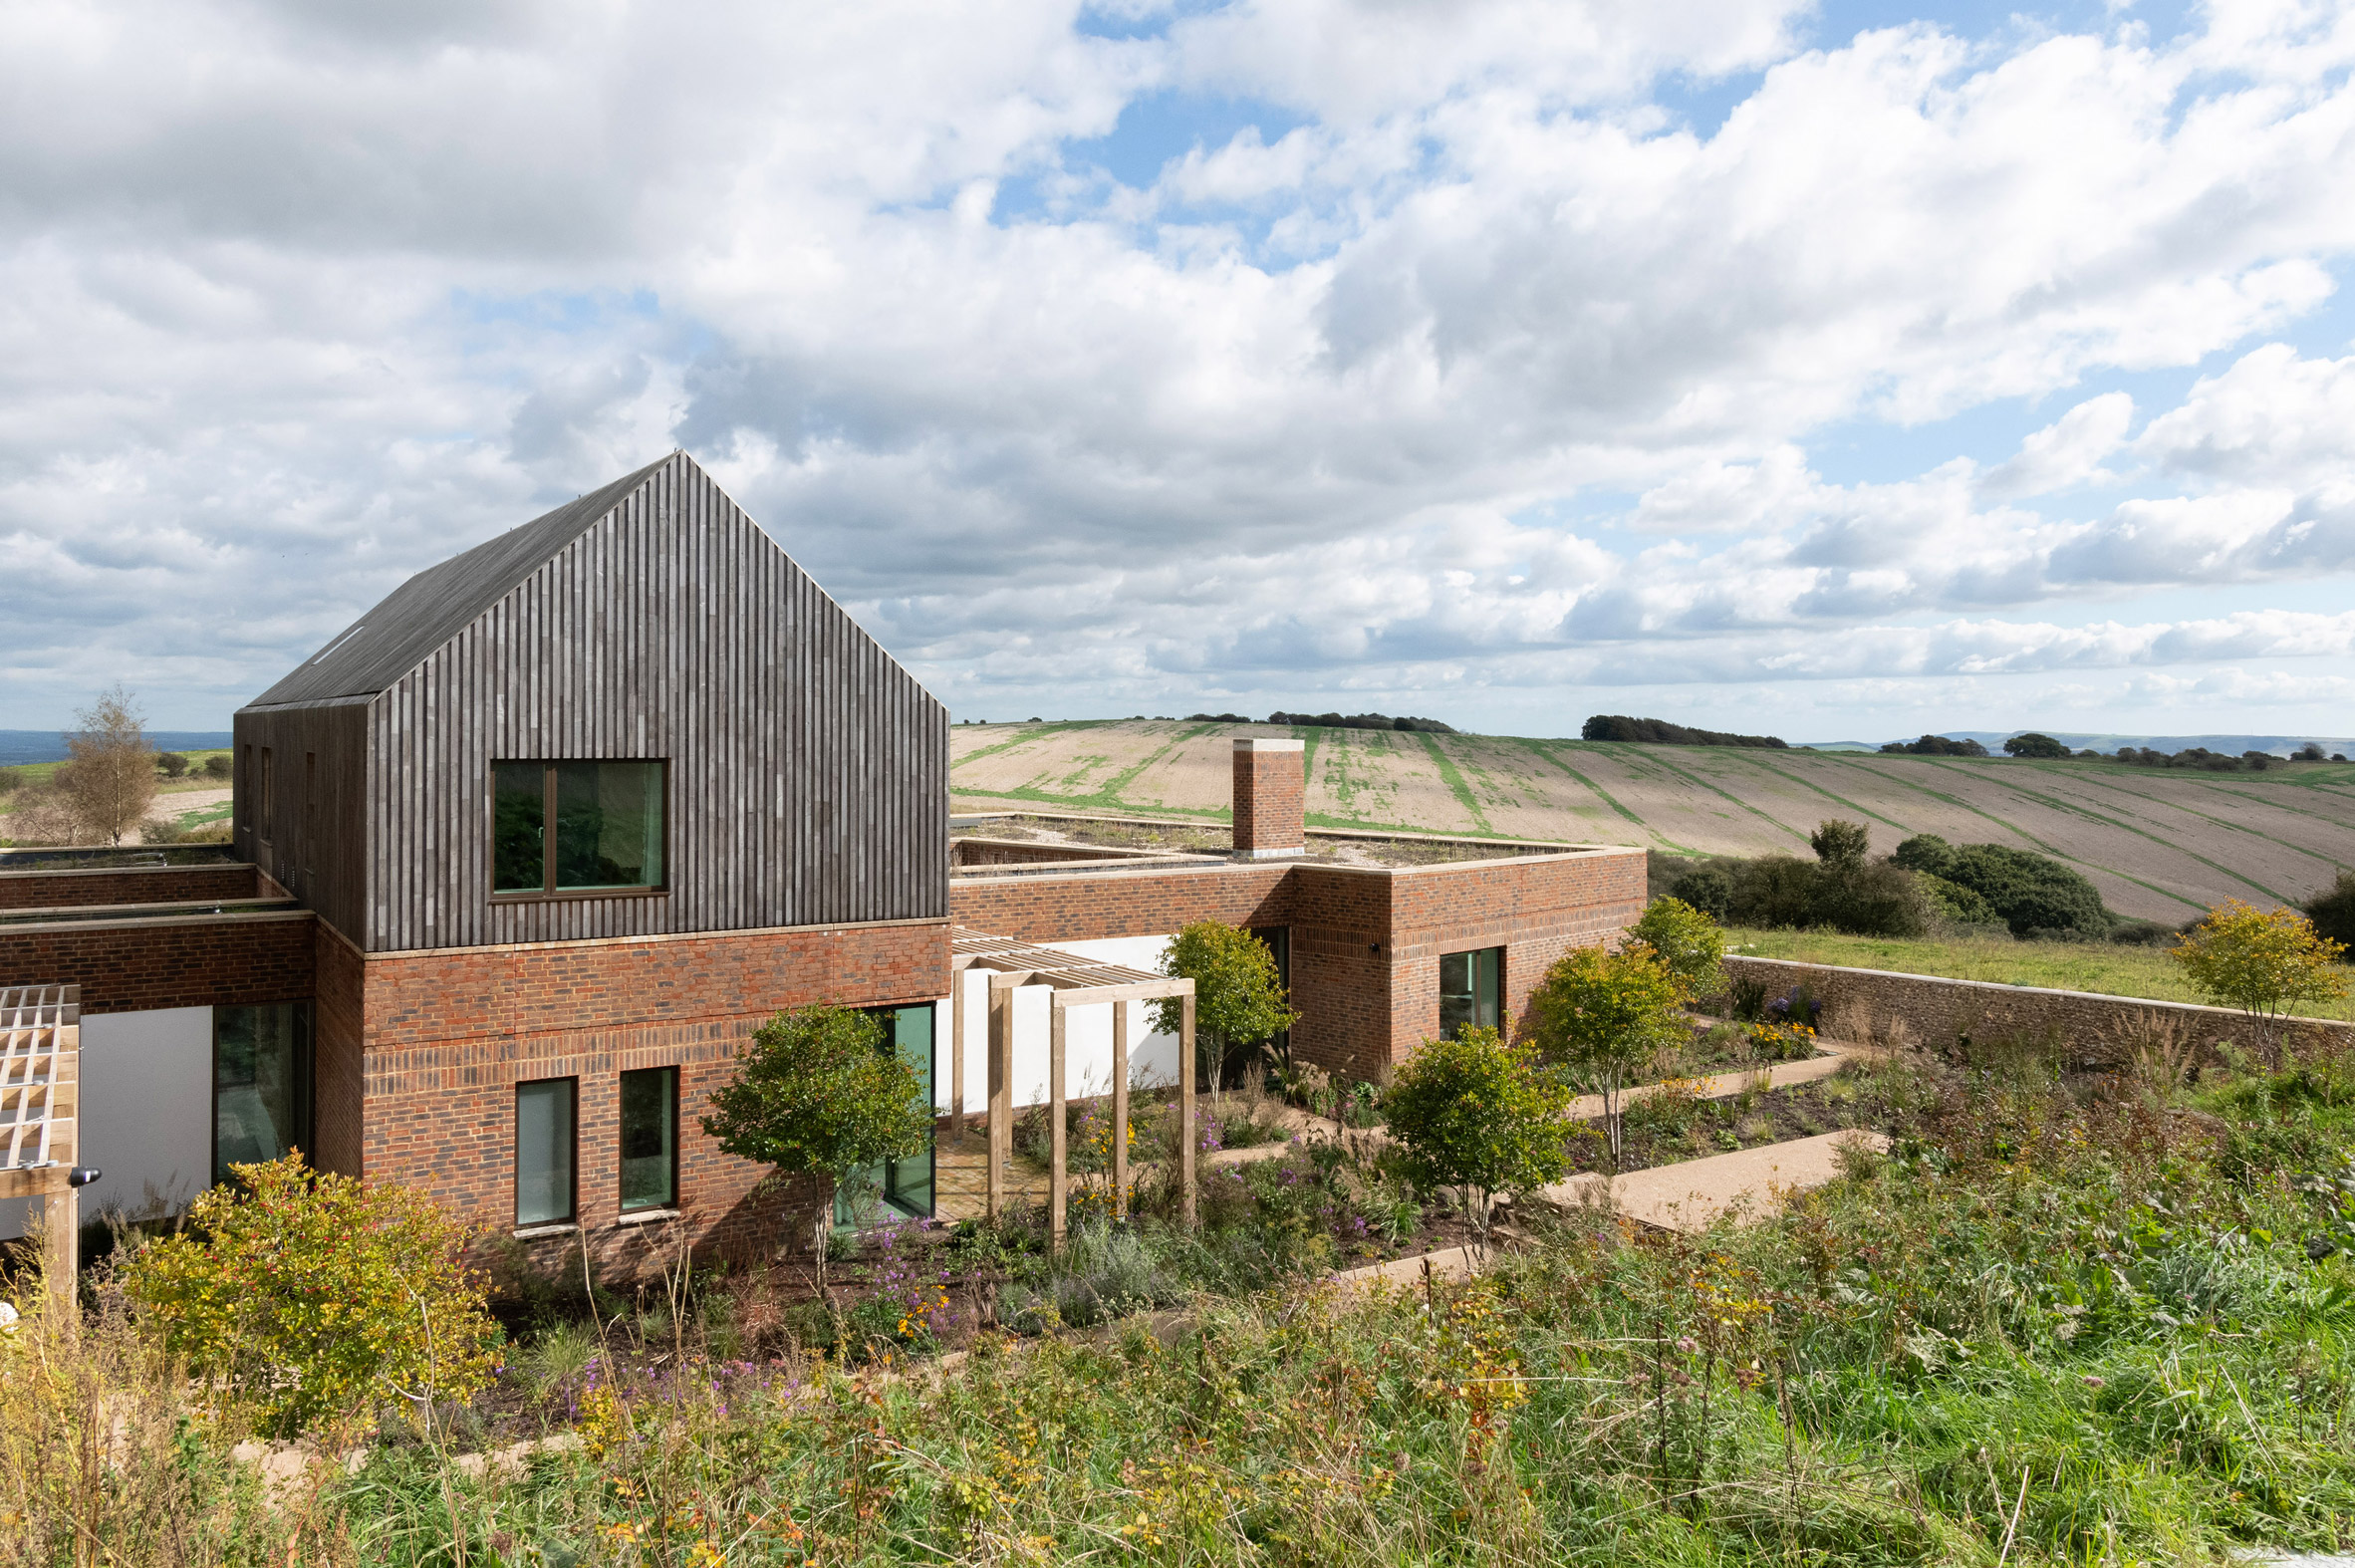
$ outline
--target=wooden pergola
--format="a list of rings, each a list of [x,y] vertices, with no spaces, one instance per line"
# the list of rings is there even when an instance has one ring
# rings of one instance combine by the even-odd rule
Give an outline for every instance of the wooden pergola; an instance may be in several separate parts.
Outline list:
[[[53,1302],[71,1310],[78,1271],[79,1203],[73,1177],[78,1150],[79,987],[74,984],[0,988],[0,1198],[40,1198],[45,1246],[44,1266]]]
[[[988,970],[987,1043],[987,1213],[994,1220],[1005,1210],[1006,1169],[1012,1154],[1012,1051],[1014,991],[1022,986],[1051,986],[1049,1076],[1052,1153],[1050,1168],[1050,1236],[1060,1246],[1068,1225],[1066,1038],[1068,1010],[1073,1006],[1112,1005],[1113,1200],[1115,1215],[1126,1214],[1129,1188],[1129,1054],[1126,1001],[1181,998],[1178,1117],[1178,1178],[1181,1221],[1190,1228],[1195,1223],[1195,982],[1094,960],[1075,954],[958,927],[952,933],[950,1105],[954,1138],[964,1139],[965,1024],[960,976],[969,968]]]

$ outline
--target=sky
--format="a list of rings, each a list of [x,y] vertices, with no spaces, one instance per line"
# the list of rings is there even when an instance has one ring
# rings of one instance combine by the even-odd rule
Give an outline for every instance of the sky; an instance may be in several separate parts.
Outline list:
[[[2355,4],[1914,6],[1842,0],[1235,0],[812,4],[516,0],[10,0],[0,6],[0,729],[54,726],[119,680],[160,728],[211,729],[412,572],[683,446],[962,720],[1334,708],[1436,715],[1463,728],[1555,736],[1604,711],[1822,741],[2013,727],[2133,733],[2355,731]]]

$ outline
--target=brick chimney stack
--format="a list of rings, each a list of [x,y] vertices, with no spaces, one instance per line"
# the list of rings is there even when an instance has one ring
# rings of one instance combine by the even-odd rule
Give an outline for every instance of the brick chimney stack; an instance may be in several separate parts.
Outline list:
[[[1236,738],[1233,743],[1233,851],[1237,859],[1267,859],[1304,854],[1304,744],[1298,739]]]

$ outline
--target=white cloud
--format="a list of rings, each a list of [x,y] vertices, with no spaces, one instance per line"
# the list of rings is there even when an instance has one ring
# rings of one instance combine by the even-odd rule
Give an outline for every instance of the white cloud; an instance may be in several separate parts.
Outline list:
[[[2355,573],[2354,365],[2267,343],[2324,299],[2355,243],[2355,104],[2346,20],[2330,8],[2238,8],[2164,49],[2134,31],[1966,41],[1926,23],[1794,54],[1792,5],[1239,3],[1123,39],[1075,30],[1071,4],[835,8],[425,6],[379,13],[248,0],[27,0],[0,71],[0,533],[8,722],[44,722],[114,672],[216,717],[407,572],[683,441],[954,702],[1016,687],[1091,708],[1100,694],[1260,678],[1294,692],[1602,678],[1648,665],[1736,684],[1791,670],[1828,682],[1868,643],[1927,679],[2038,657],[1985,631],[1896,649],[1894,622],[2036,626],[2053,600]],[[1911,479],[1827,480],[1833,437],[2054,395],[2073,404],[2044,430],[1924,458]],[[1127,106],[1195,94],[1300,118],[1169,143],[1151,189],[1123,189],[1090,162]],[[2133,399],[2083,382],[2239,353],[2130,440]],[[1762,73],[1713,135],[1687,131],[1661,85]],[[2071,488],[2140,475],[2141,494],[2097,507]]]

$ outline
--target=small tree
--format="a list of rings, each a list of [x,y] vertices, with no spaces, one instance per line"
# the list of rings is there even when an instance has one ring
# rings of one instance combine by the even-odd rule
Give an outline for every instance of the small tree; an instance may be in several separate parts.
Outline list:
[[[886,1047],[883,1025],[874,1015],[851,1009],[821,1005],[779,1012],[740,1051],[735,1076],[711,1095],[713,1114],[700,1118],[701,1128],[728,1154],[771,1167],[779,1180],[823,1176],[838,1185],[877,1162],[917,1153],[931,1135],[932,1113],[914,1070]],[[814,1236],[822,1275],[832,1216],[830,1193],[815,1221]]]
[[[1673,975],[1689,998],[1713,991],[1724,951],[1724,932],[1713,918],[1671,895],[1653,900],[1643,915],[1627,929],[1626,940],[1647,946]]]
[[[2025,758],[2064,758],[2070,755],[2069,749],[2055,738],[2038,732],[2024,732],[2006,739],[2002,744],[2002,750],[2011,756]]]
[[[118,684],[77,715],[81,728],[64,736],[70,760],[57,774],[57,786],[80,826],[117,844],[143,820],[156,792],[155,752],[144,736],[142,722],[131,694]]]
[[[2215,1003],[2238,1008],[2251,1017],[2266,1036],[2277,1061],[2280,1055],[2280,1019],[2287,1006],[2295,1002],[2328,1000],[2345,994],[2345,985],[2332,966],[2346,946],[2317,934],[2311,919],[2289,909],[2262,911],[2235,899],[2214,908],[2171,953],[2193,985]]]
[[[1214,1097],[1220,1090],[1227,1048],[1265,1042],[1297,1021],[1299,1014],[1291,1009],[1270,948],[1246,928],[1206,919],[1184,925],[1163,951],[1162,973],[1194,980],[1197,1057]],[[1155,1027],[1163,1032],[1178,1033],[1182,1019],[1182,998],[1171,997],[1154,1002]]]
[[[1648,945],[1636,944],[1616,954],[1594,946],[1572,949],[1550,968],[1530,997],[1531,1039],[1546,1058],[1572,1067],[1596,1084],[1604,1099],[1607,1135],[1615,1169],[1623,1154],[1621,1103],[1625,1089],[1637,1081],[1683,1033],[1676,1012],[1688,995],[1676,976]]]
[[[155,765],[166,778],[176,780],[181,778],[189,772],[190,765],[188,759],[180,753],[165,751],[155,754]]]
[[[2332,885],[2317,892],[2303,907],[2317,933],[2322,937],[2347,945],[2355,945],[2355,871],[2343,869],[2338,872]]]
[[[298,1152],[272,1163],[231,1166],[237,1181],[202,1192],[191,1206],[188,1231],[142,1246],[124,1276],[128,1299],[162,1332],[167,1349],[259,1411],[267,1428],[286,1435],[324,1419],[369,1415],[400,1398],[430,1421],[434,1405],[466,1399],[489,1383],[502,1333],[487,1312],[482,1279],[462,1261],[469,1232],[421,1189],[307,1170]]]
[[[1530,1190],[1560,1179],[1568,1168],[1565,1119],[1571,1097],[1568,1088],[1541,1067],[1534,1048],[1507,1043],[1495,1029],[1473,1025],[1446,1039],[1425,1041],[1401,1068],[1382,1102],[1389,1129],[1404,1147],[1410,1176],[1425,1186],[1459,1185],[1469,1189],[1472,1223],[1485,1240],[1490,1197],[1497,1192]]]

